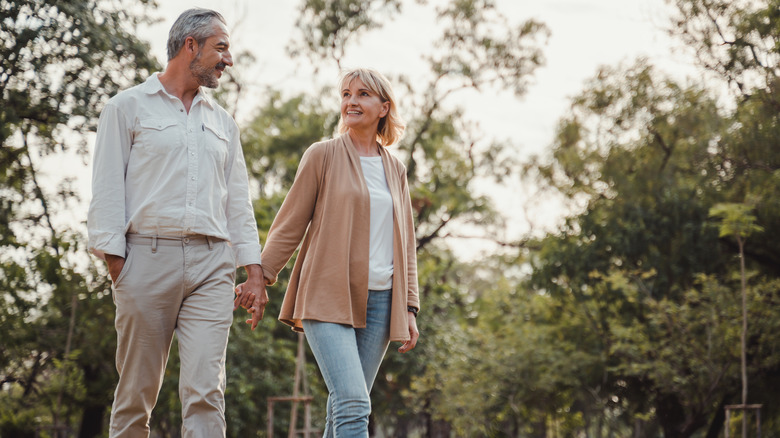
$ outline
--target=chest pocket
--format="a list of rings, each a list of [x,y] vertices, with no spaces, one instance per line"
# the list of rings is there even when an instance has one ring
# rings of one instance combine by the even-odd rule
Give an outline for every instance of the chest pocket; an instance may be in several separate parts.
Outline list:
[[[220,165],[224,164],[227,158],[229,140],[226,132],[216,125],[208,121],[203,124],[204,129],[203,144],[204,150],[215,158]]]
[[[139,124],[134,141],[133,146],[151,152],[162,153],[166,153],[182,146],[183,136],[178,128],[178,122],[174,119],[145,119],[139,120]]]

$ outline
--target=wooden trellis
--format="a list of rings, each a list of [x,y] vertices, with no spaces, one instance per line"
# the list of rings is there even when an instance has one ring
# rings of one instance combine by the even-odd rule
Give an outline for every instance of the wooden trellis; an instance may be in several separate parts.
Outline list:
[[[305,371],[305,360],[304,333],[298,333],[298,347],[293,392],[292,396],[267,397],[267,438],[273,438],[273,428],[274,406],[275,402],[292,402],[292,407],[290,419],[290,427],[288,433],[288,438],[294,438],[298,435],[308,438],[318,433],[319,431],[311,428],[311,421],[310,406],[313,399],[310,393]],[[304,416],[303,421],[303,430],[297,430],[299,403],[303,403]],[[303,393],[301,396],[301,385]]]
[[[737,404],[733,405],[725,405],[725,424],[724,428],[725,432],[725,438],[730,438],[729,431],[731,411],[742,411],[743,415],[742,422],[746,423],[748,419],[747,417],[749,411],[755,411],[756,415],[756,438],[761,438],[761,416],[760,412],[762,405],[760,404]],[[746,430],[743,425],[743,431]]]

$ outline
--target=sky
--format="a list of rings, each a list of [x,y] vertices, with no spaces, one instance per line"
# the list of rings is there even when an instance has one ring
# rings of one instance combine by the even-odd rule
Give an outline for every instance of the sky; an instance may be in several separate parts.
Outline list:
[[[455,95],[446,103],[463,108],[466,118],[476,123],[487,137],[510,142],[518,156],[544,155],[551,145],[559,118],[565,115],[571,99],[583,89],[586,80],[594,76],[600,66],[614,66],[631,63],[640,57],[645,57],[662,71],[683,82],[699,75],[690,55],[668,34],[670,8],[665,0],[496,0],[497,9],[514,25],[531,18],[545,23],[550,30],[550,36],[543,48],[546,64],[537,70],[526,95],[518,99],[509,91],[490,90]],[[298,35],[295,25],[300,2],[271,0],[226,0],[217,7],[228,23],[233,55],[249,49],[257,60],[251,65],[240,57],[234,59],[236,67],[246,71],[248,91],[239,104],[237,118],[239,124],[248,121],[268,85],[289,95],[333,84],[339,74],[335,68],[315,70],[303,59],[291,59],[286,50],[292,38]],[[436,21],[434,5],[442,1],[430,0],[426,6],[407,0],[402,13],[388,21],[379,29],[363,35],[349,47],[343,65],[373,67],[389,76],[400,74],[423,78],[427,68],[421,56],[433,50],[432,42],[441,30]],[[552,200],[528,202],[533,188],[502,187],[484,183],[476,185],[474,189],[493,196],[507,219],[507,231],[498,239],[509,240],[519,238],[530,229],[532,223],[550,227],[559,221],[565,211]],[[214,7],[185,0],[158,0],[159,8],[152,14],[160,18],[159,22],[138,33],[151,44],[152,53],[164,65],[167,33],[172,23],[183,10],[195,6]],[[470,243],[463,251],[473,251],[474,245]],[[489,246],[479,245],[480,250],[489,250]]]
[[[527,95],[519,100],[509,92],[489,92],[461,97],[463,106],[476,107],[471,115],[499,138],[514,138],[528,150],[539,152],[549,145],[553,128],[568,106],[569,99],[581,90],[585,80],[593,76],[599,66],[631,62],[639,57],[646,57],[663,69],[680,78],[695,74],[689,55],[677,50],[676,42],[667,35],[670,8],[665,0],[497,0],[497,8],[515,25],[532,18],[547,24],[552,33],[544,49],[547,64],[538,70]],[[311,89],[313,85],[329,85],[335,81],[338,71],[323,69],[315,74],[307,64],[289,58],[286,48],[293,37],[298,35],[295,23],[300,1],[253,0],[227,0],[219,9],[229,23],[234,54],[250,49],[257,58],[256,64],[250,66],[255,92],[268,85],[292,92]],[[407,0],[402,14],[389,20],[382,28],[360,37],[356,44],[349,47],[345,65],[374,67],[387,75],[425,73],[426,67],[421,56],[430,52],[432,40],[438,35],[434,5],[443,1],[429,0],[425,7]],[[158,0],[160,7],[156,13],[162,20],[142,34],[151,42],[153,54],[164,64],[167,32],[180,11],[199,4],[184,0]],[[252,101],[241,102],[240,110],[251,111]],[[235,59],[237,68],[248,68],[239,57]]]

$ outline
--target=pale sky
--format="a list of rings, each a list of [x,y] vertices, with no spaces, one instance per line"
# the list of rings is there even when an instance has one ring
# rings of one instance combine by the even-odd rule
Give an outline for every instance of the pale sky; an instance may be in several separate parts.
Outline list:
[[[497,0],[498,9],[515,25],[532,18],[546,23],[552,34],[544,50],[547,63],[534,74],[534,83],[525,97],[518,99],[506,91],[454,96],[453,102],[468,108],[469,118],[478,121],[498,138],[510,138],[523,145],[523,149],[541,152],[551,141],[553,128],[568,106],[569,99],[582,89],[584,81],[593,76],[599,66],[630,62],[643,55],[670,74],[683,78],[693,73],[689,55],[675,52],[676,42],[667,36],[669,6],[665,0]],[[256,93],[268,84],[291,93],[311,89],[313,85],[330,85],[338,75],[335,69],[322,69],[316,75],[304,60],[291,60],[284,49],[296,34],[295,23],[299,1],[234,0],[223,2],[219,9],[231,26],[231,41],[235,54],[247,49],[252,51],[258,60],[252,68]],[[431,42],[438,34],[433,5],[443,2],[430,0],[426,7],[407,0],[402,14],[390,20],[380,29],[363,35],[348,51],[345,66],[372,66],[386,74],[424,75],[428,72],[421,56],[432,51]],[[200,5],[187,0],[158,0],[160,6],[157,13],[164,20],[141,34],[151,42],[153,54],[164,64],[167,31],[179,13],[187,8]],[[241,101],[239,116],[252,110],[253,101]],[[245,67],[237,57],[236,67]]]
[[[511,92],[490,90],[480,94],[471,92],[453,96],[448,104],[465,108],[466,118],[477,123],[486,137],[511,141],[519,156],[543,154],[552,143],[555,126],[567,110],[571,98],[581,91],[586,80],[594,76],[600,65],[630,64],[639,57],[646,57],[662,71],[682,81],[697,75],[690,53],[677,49],[680,45],[668,36],[669,9],[666,0],[497,0],[498,9],[515,25],[531,18],[544,22],[552,33],[544,49],[546,65],[537,70],[527,94],[518,100]],[[249,90],[239,104],[237,119],[240,125],[250,118],[265,87],[270,86],[288,95],[333,84],[338,74],[334,66],[315,73],[305,59],[291,60],[285,49],[297,31],[294,24],[297,17],[298,1],[259,0],[229,0],[220,3],[219,10],[229,22],[233,55],[250,49],[258,60],[253,66],[243,65],[240,57],[235,59],[236,68],[251,68]],[[423,78],[428,71],[420,56],[431,51],[431,41],[439,35],[433,5],[442,1],[429,1],[426,7],[409,0],[405,2],[403,12],[378,30],[365,34],[349,48],[343,65],[373,67],[389,76],[400,74]],[[518,238],[529,229],[523,190],[480,184],[475,188],[495,196],[508,221],[508,233],[502,239]],[[167,33],[175,18],[185,9],[196,6],[213,7],[209,4],[182,0],[158,0],[159,7],[155,14],[163,20],[139,34],[151,44],[153,53],[164,66]],[[530,214],[538,224],[554,225],[561,216],[560,206],[553,201],[537,202],[530,206]],[[79,185],[89,191],[89,181]],[[86,204],[83,213],[86,218]]]

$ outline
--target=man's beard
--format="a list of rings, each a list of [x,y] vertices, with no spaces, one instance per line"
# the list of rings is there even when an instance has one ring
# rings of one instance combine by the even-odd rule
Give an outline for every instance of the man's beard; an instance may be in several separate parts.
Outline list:
[[[211,88],[218,88],[219,83],[215,73],[217,67],[209,68],[199,64],[198,62],[201,57],[201,52],[199,52],[190,64],[189,68],[199,85]]]

